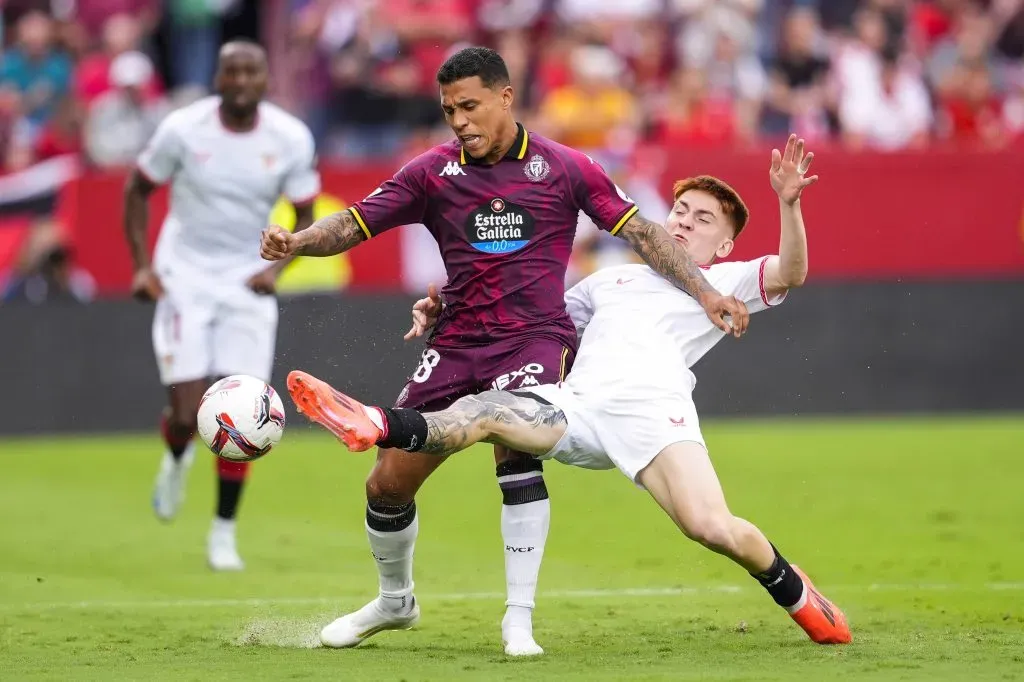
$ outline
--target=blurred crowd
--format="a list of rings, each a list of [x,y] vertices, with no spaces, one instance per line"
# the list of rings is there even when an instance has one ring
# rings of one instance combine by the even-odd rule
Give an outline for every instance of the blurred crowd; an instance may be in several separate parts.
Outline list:
[[[347,157],[400,153],[405,145],[436,136],[440,119],[432,77],[448,52],[469,41],[492,45],[505,56],[517,87],[521,116],[535,129],[581,149],[630,150],[637,140],[674,145],[740,145],[795,129],[810,140],[833,139],[854,148],[900,150],[943,140],[991,147],[1006,144],[1024,131],[1024,1],[1012,0],[293,0],[294,16],[288,62],[292,96],[315,129],[326,154]]]
[[[491,44],[505,56],[517,87],[520,116],[535,129],[581,149],[629,152],[638,140],[667,145],[740,145],[795,129],[810,140],[835,140],[854,148],[897,150],[946,141],[985,146],[1002,146],[1024,132],[1024,0],[267,0],[259,5],[285,5],[287,39],[273,41],[274,98],[311,124],[325,158],[396,157],[445,137],[433,77],[437,67],[451,51],[467,43]],[[128,164],[168,109],[201,95],[209,86],[223,16],[238,9],[241,0],[8,0],[4,5],[3,54],[0,66],[0,154],[8,171],[63,153],[80,152],[95,166]],[[167,44],[161,55],[154,53],[152,37],[159,26]]]

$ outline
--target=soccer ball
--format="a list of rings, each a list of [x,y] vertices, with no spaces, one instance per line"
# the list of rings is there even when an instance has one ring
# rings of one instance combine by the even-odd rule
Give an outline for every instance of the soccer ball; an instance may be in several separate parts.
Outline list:
[[[201,438],[214,454],[226,460],[240,462],[251,461],[266,455],[281,439],[285,424],[284,406],[280,398],[272,387],[262,380],[246,375],[233,375],[220,380],[211,386],[203,396],[198,413],[198,431]]]

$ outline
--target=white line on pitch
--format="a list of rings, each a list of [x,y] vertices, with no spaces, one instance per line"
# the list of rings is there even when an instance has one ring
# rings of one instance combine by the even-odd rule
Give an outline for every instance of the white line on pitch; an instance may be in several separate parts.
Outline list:
[[[0,611],[36,611],[70,609],[134,609],[248,607],[261,607],[332,604],[359,599],[368,595],[347,595],[332,597],[289,597],[273,598],[142,600],[132,601],[94,600],[8,604],[0,603]],[[731,594],[755,590],[755,585],[751,584],[745,586],[735,585],[601,589],[552,590],[540,593],[539,599],[590,599],[632,597],[693,596],[716,594]],[[957,591],[1024,591],[1024,582],[1000,582],[996,583],[922,583],[912,584],[880,583],[864,585],[833,585],[825,588],[825,592],[848,592],[879,591],[902,592]],[[461,592],[453,593],[421,594],[420,600],[443,601],[476,600],[502,600],[506,595],[502,592]]]

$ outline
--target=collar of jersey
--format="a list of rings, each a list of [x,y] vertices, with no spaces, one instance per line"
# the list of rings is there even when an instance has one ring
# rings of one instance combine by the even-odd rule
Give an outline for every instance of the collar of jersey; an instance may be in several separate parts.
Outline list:
[[[505,155],[502,160],[521,160],[525,158],[529,139],[528,133],[523,125],[517,122],[517,135],[513,144]],[[464,149],[460,147],[460,165],[483,165],[483,162],[467,154]]]

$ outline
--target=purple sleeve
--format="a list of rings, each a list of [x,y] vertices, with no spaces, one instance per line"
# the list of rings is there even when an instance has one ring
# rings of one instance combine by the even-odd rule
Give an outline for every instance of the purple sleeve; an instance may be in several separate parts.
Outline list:
[[[385,182],[365,198],[351,206],[350,210],[368,239],[395,227],[422,222],[426,204],[426,174],[427,154],[423,154],[404,166],[390,179]]]
[[[615,235],[630,218],[637,213],[638,209],[634,202],[615,184],[600,165],[588,156],[573,150],[572,159],[575,163],[578,173],[573,185],[574,198],[580,210],[584,211],[599,228]]]

